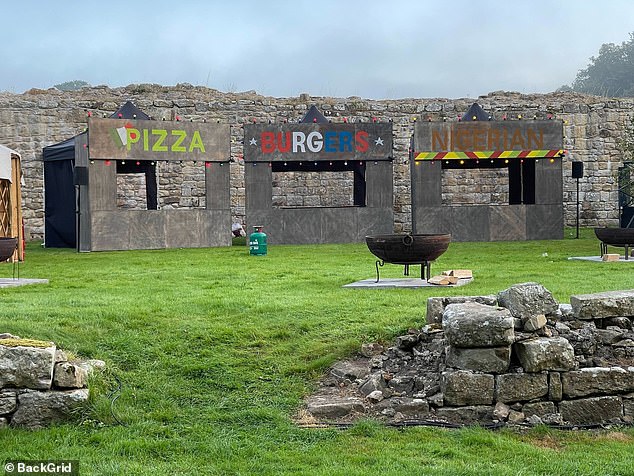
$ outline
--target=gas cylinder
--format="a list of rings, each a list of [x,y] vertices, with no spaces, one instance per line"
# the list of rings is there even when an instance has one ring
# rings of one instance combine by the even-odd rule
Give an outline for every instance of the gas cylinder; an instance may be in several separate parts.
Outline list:
[[[249,249],[250,255],[267,255],[267,235],[262,231],[263,227],[261,225],[253,226],[254,232],[250,234],[249,239]]]

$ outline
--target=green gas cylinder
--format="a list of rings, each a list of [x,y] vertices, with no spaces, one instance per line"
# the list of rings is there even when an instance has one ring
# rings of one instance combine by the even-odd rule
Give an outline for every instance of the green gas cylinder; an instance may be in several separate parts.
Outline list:
[[[259,225],[253,227],[255,231],[249,235],[249,249],[250,255],[267,255],[267,235],[262,231],[263,227]]]

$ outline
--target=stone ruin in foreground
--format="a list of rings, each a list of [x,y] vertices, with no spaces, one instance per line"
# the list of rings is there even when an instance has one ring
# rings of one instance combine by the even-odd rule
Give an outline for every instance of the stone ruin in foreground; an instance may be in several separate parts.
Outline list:
[[[422,329],[396,338],[394,346],[386,349],[377,344],[363,345],[362,358],[336,363],[322,381],[318,392],[307,399],[307,421],[332,422],[349,422],[361,417],[379,419],[393,424],[428,423],[463,425],[485,425],[508,424],[521,425],[588,426],[606,424],[632,424],[634,416],[634,290],[570,296],[570,304],[558,304],[550,292],[537,282],[513,285],[496,296],[434,297],[427,300],[427,325]]]
[[[105,368],[105,362],[98,360],[79,361],[71,359],[52,342],[25,339],[6,333],[0,333],[0,428],[10,426],[31,429],[43,428],[55,423],[72,419],[86,404],[89,398],[88,379],[90,373]]]

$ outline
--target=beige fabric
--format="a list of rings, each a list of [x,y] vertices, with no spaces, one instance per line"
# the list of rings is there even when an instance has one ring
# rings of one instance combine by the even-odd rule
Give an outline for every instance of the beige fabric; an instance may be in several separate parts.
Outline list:
[[[12,155],[16,155],[20,157],[18,153],[7,147],[0,144],[0,179],[4,179],[12,181],[11,166],[11,159]]]

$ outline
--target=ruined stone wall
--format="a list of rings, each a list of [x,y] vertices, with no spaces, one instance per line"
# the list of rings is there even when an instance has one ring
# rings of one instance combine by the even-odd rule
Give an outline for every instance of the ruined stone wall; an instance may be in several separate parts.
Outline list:
[[[0,428],[9,426],[36,429],[48,426],[52,423],[69,419],[88,401],[89,391],[87,387],[89,374],[95,370],[105,368],[105,363],[99,360],[79,361],[70,361],[66,354],[53,343],[22,338],[6,333],[0,333]]]
[[[306,411],[317,421],[350,421],[363,417],[370,417],[396,424],[409,423],[460,425],[534,425],[575,426],[615,424],[631,424],[634,420],[634,291],[616,291],[570,296],[570,304],[559,304],[548,290],[538,283],[529,282],[514,285],[496,295],[431,297],[427,302],[426,325],[419,331],[414,329],[395,339],[394,345],[386,349],[378,343],[365,344],[361,350],[362,357],[336,363],[322,380],[318,391],[306,399]]]
[[[85,130],[88,110],[97,116],[109,115],[129,99],[155,119],[195,121],[218,121],[231,124],[232,137],[231,150],[231,202],[234,221],[244,222],[245,206],[242,153],[242,124],[253,121],[266,122],[298,121],[313,104],[336,123],[346,118],[350,121],[393,121],[394,141],[394,207],[396,232],[411,230],[411,212],[408,155],[414,120],[457,120],[475,100],[496,119],[506,114],[511,121],[518,117],[544,119],[551,113],[555,120],[564,120],[565,147],[570,153],[564,161],[564,197],[566,225],[574,225],[576,214],[576,183],[571,177],[571,160],[584,161],[585,177],[580,182],[581,226],[614,226],[618,225],[617,170],[622,160],[616,143],[632,111],[634,99],[607,100],[603,98],[566,93],[539,95],[497,92],[475,99],[427,99],[369,100],[356,97],[340,98],[314,97],[304,94],[294,98],[276,98],[260,96],[254,92],[228,93],[184,84],[171,87],[152,85],[132,85],[124,88],[92,87],[73,92],[62,92],[55,90],[31,90],[22,94],[0,93],[0,143],[22,153],[24,171],[23,204],[27,238],[43,238],[44,220],[42,148],[70,137]],[[201,164],[161,164],[159,174],[159,207],[205,206]],[[458,173],[445,177],[444,201],[476,204],[488,199],[505,203],[508,188],[494,176],[482,175],[476,178]],[[320,177],[308,200],[301,199],[310,206],[338,205],[348,199],[347,178],[336,178],[334,182]],[[293,186],[280,182],[278,189],[285,191],[274,199],[279,205],[299,203]],[[186,170],[187,177],[180,176],[180,166],[199,170]],[[124,189],[122,202],[134,194]],[[128,206],[141,206],[133,196]],[[306,184],[295,184],[298,193]],[[138,190],[138,184],[132,184],[132,190]],[[333,199],[332,190],[339,192]]]

